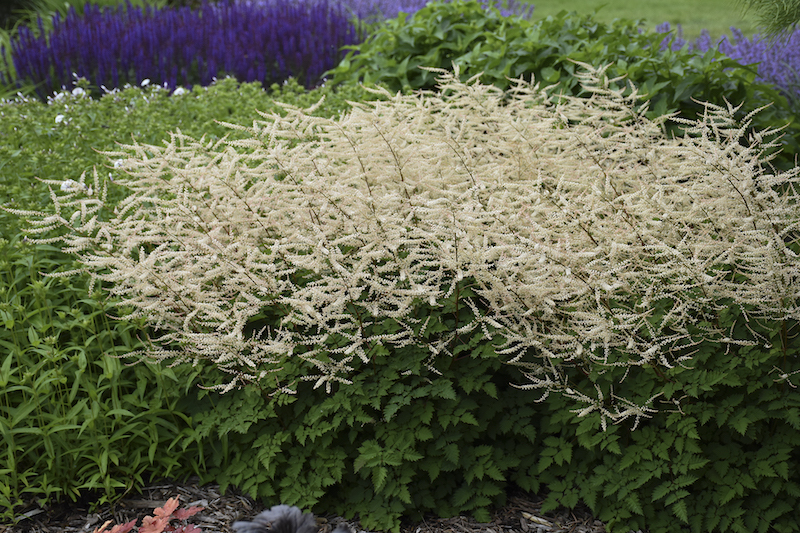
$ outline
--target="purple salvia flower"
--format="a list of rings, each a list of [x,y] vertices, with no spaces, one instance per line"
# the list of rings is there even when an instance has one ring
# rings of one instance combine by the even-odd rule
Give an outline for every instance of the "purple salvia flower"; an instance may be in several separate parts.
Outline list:
[[[190,87],[194,83],[209,84],[215,78],[230,74],[243,82],[258,81],[267,86],[293,76],[309,87],[319,82],[322,74],[337,64],[344,54],[342,47],[359,42],[353,19],[348,12],[333,0],[312,0],[305,2],[272,0],[258,5],[237,3],[227,0],[217,4],[205,3],[195,12],[187,7],[156,9],[151,6],[136,9],[129,5],[103,9],[97,6],[87,6],[83,17],[79,17],[72,8],[65,19],[55,18],[52,33],[36,38],[27,26],[20,29],[18,38],[12,42],[12,60],[20,81],[44,84],[38,95],[43,98],[49,90],[71,86],[73,71],[97,86],[103,85],[112,89],[127,83],[135,85],[147,77],[157,85]]]

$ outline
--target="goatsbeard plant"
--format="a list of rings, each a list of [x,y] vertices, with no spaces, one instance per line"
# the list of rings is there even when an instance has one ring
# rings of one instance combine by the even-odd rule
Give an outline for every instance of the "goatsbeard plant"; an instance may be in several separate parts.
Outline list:
[[[413,316],[414,306],[435,305],[468,279],[476,296],[463,299],[473,318],[428,345],[432,358],[446,355],[454,337],[477,329],[499,340],[497,354],[528,377],[524,387],[575,398],[583,415],[598,410],[604,423],[656,412],[655,397],[639,401],[615,396],[611,388],[582,389],[570,382],[565,368],[578,368],[588,375],[613,367],[667,368],[690,364],[692,347],[699,335],[725,345],[757,341],[732,338],[707,318],[723,305],[741,305],[751,316],[799,320],[797,171],[772,173],[764,155],[776,131],[748,134],[748,125],[734,122],[733,109],[708,105],[699,121],[681,121],[686,135],[671,139],[664,134],[667,117],[649,120],[633,86],[619,92],[600,70],[584,65],[586,97],[562,97],[521,80],[507,93],[473,79],[462,83],[457,72],[440,71],[439,91],[402,95],[375,89],[375,101],[354,103],[350,112],[336,119],[315,118],[312,111],[286,107],[284,115],[263,115],[249,127],[229,125],[252,134],[250,140],[206,142],[175,133],[160,147],[135,143],[108,154],[125,174],[114,181],[130,191],[126,199],[107,211],[106,186],[95,171],[94,186],[52,193],[56,214],[15,211],[33,222],[32,233],[68,230],[39,240],[60,243],[82,263],[79,271],[106,285],[133,317],[145,317],[160,335],[146,354],[151,360],[210,361],[233,376],[229,383],[215,385],[222,392],[251,381],[269,390],[292,391],[293,384],[275,379],[288,358],[304,359],[317,386],[346,383],[354,358],[369,359],[369,346],[415,344],[428,321]],[[247,324],[268,305],[286,309],[278,326],[254,331]],[[397,321],[400,332],[377,334],[367,326],[391,318]],[[322,348],[331,334],[348,340],[341,348]]]

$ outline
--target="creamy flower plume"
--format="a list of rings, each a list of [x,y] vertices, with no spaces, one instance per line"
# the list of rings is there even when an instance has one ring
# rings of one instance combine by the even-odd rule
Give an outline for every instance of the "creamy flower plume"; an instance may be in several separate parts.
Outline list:
[[[600,370],[614,366],[670,367],[688,363],[697,335],[724,344],[740,342],[712,325],[721,302],[736,302],[754,316],[800,319],[799,204],[796,200],[797,172],[771,173],[762,159],[771,130],[745,144],[747,125],[734,122],[733,109],[709,106],[699,120],[685,123],[686,137],[669,139],[663,132],[664,119],[648,120],[633,88],[625,93],[612,89],[601,70],[588,69],[583,78],[588,98],[560,97],[523,81],[507,93],[442,70],[440,92],[396,96],[377,90],[375,102],[357,103],[349,114],[331,121],[288,106],[285,115],[265,115],[251,127],[230,126],[251,133],[250,140],[206,142],[175,133],[163,147],[135,144],[108,155],[128,177],[115,180],[131,192],[108,221],[99,216],[105,198],[53,194],[57,215],[23,212],[41,233],[65,225],[64,250],[76,254],[86,271],[163,334],[148,355],[155,359],[210,360],[234,377],[221,391],[251,380],[273,389],[290,386],[271,378],[289,357],[307,361],[317,372],[304,377],[322,386],[348,382],[357,359],[368,361],[370,346],[424,345],[435,358],[449,355],[453,340],[475,330],[502,340],[496,354],[522,370],[536,390],[566,394],[582,405],[580,414],[598,411],[611,421],[647,416],[655,397],[643,403],[569,385],[565,369]],[[475,296],[462,298],[471,320],[421,341],[421,330],[433,326],[413,313],[423,305],[438,306],[466,283]],[[282,319],[278,326],[251,330],[255,318],[280,309]],[[369,327],[391,317],[401,326],[394,334],[375,334]],[[331,335],[346,339],[344,347],[323,345]]]

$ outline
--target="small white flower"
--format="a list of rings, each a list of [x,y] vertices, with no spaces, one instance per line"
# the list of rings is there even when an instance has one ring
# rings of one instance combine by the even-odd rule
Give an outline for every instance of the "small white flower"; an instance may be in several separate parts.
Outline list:
[[[75,192],[79,190],[83,190],[87,194],[91,196],[93,193],[93,189],[90,187],[87,188],[86,185],[75,181],[71,179],[68,179],[61,183],[60,189],[65,192]]]
[[[150,84],[150,79],[143,79],[140,86],[145,87]]]
[[[177,87],[173,92],[173,96],[178,96],[182,95],[186,93],[186,90],[182,87]]]
[[[116,159],[113,164],[114,168],[118,168],[122,166],[123,164],[123,160],[121,159]]]
[[[75,96],[85,96],[85,94],[86,94],[84,89],[79,87],[77,87],[72,90],[72,95]]]
[[[64,119],[65,118],[64,115],[60,114],[55,117],[55,123],[61,123]]]

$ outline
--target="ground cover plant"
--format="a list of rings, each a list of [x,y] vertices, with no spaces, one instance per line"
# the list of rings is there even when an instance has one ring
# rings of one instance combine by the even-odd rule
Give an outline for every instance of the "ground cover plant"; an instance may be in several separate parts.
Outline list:
[[[229,375],[222,392],[244,383],[252,389],[205,419],[195,438],[227,438],[232,464],[220,444],[210,462],[247,489],[307,507],[324,502],[396,531],[399,517],[429,504],[446,512],[481,512],[500,501],[508,479],[533,490],[546,486],[554,495],[549,504],[575,505],[581,497],[616,530],[678,531],[682,522],[697,531],[796,530],[798,405],[796,345],[798,248],[797,171],[773,172],[766,163],[764,142],[774,131],[741,141],[749,126],[733,120],[734,108],[710,106],[698,121],[683,121],[686,137],[669,138],[636,99],[601,77],[583,79],[592,98],[553,96],[521,83],[514,94],[477,83],[465,84],[445,72],[441,94],[383,96],[386,101],[360,104],[338,120],[316,118],[296,109],[237,130],[252,138],[207,144],[176,133],[164,147],[134,144],[109,156],[121,159],[115,183],[131,193],[107,218],[101,215],[107,187],[98,175],[54,195],[57,213],[25,213],[47,237],[53,229],[90,275],[155,328],[147,356],[157,360],[209,361]],[[513,405],[507,376],[496,369],[521,369],[515,391],[542,400],[541,411],[509,409],[509,420],[487,434],[494,395]],[[427,456],[447,459],[448,477],[414,475]],[[437,396],[450,401],[439,414],[413,399]],[[353,501],[337,499],[326,489],[338,483],[352,490]],[[456,423],[464,455],[455,454],[446,433]],[[597,466],[613,464],[616,452],[627,461],[627,470]],[[653,451],[655,436],[670,447]],[[707,514],[713,506],[726,509],[722,516]],[[724,455],[734,442],[742,454]],[[497,442],[513,438],[511,449]]]

